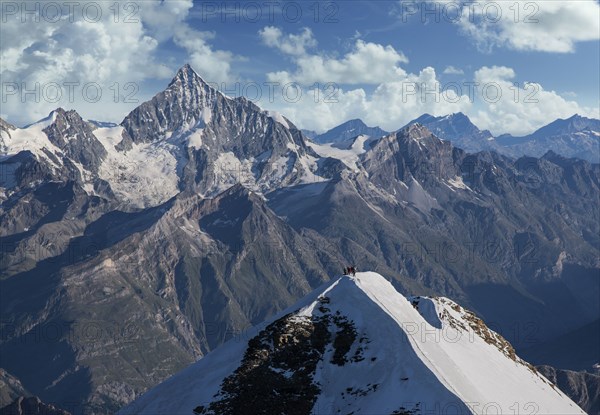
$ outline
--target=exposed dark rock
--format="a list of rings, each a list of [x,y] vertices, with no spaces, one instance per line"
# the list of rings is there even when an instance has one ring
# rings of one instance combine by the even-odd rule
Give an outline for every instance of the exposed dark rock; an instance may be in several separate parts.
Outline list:
[[[87,169],[93,172],[96,172],[107,153],[103,146],[93,134],[93,127],[81,118],[75,110],[67,111],[60,108],[54,111],[55,119],[53,123],[44,129],[50,141],[63,151],[71,159],[82,164]]]
[[[319,385],[313,382],[313,378],[318,363],[322,360],[328,346],[333,347],[333,356],[332,363],[342,366],[349,361],[346,356],[356,339],[356,330],[353,323],[339,313],[331,314],[327,306],[329,299],[322,296],[319,308],[320,314],[312,317],[299,317],[291,313],[270,324],[255,337],[250,340],[241,365],[234,373],[223,381],[220,391],[215,396],[216,400],[207,406],[199,406],[193,411],[199,415],[234,414],[245,412],[260,414],[310,414],[320,390]],[[375,390],[377,386],[373,385],[368,390]],[[369,391],[356,391],[355,393],[367,393]]]

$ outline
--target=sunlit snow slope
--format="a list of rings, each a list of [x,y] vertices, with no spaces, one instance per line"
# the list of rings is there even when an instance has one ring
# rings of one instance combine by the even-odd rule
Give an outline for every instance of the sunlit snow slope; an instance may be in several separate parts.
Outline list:
[[[582,410],[527,363],[519,359],[506,341],[488,328],[473,314],[447,299],[419,297],[408,299],[400,294],[380,274],[365,272],[352,277],[344,276],[325,285],[273,319],[230,341],[204,358],[151,390],[122,410],[121,414],[217,414],[252,413],[360,414],[490,413],[583,414]]]

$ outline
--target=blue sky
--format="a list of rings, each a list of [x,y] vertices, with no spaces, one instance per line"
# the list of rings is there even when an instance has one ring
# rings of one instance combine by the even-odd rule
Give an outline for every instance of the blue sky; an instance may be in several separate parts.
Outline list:
[[[114,2],[95,2],[85,10],[61,8],[62,19],[51,19],[51,11],[38,7],[38,21],[23,11],[22,2],[11,8],[2,3],[0,38],[2,89],[1,116],[18,125],[38,120],[57,106],[77,109],[84,117],[119,122],[127,112],[165,87],[177,69],[188,61],[206,81],[218,83],[227,93],[246,92],[256,98],[256,88],[260,88],[259,106],[281,112],[300,127],[322,131],[355,116],[392,130],[425,112],[442,115],[463,110],[477,125],[497,133],[525,134],[559,117],[564,118],[576,113],[599,118],[600,76],[600,8],[597,0],[497,2],[484,0],[468,5],[457,1],[439,0],[425,2],[375,1],[325,1],[206,2],[158,1],[120,2],[116,16]],[[103,93],[97,102],[79,89],[91,83]],[[279,87],[292,84],[302,97],[294,103]],[[48,99],[53,89],[42,90],[56,83],[62,91],[60,99]],[[76,82],[74,97],[67,97],[65,83]],[[278,83],[271,99],[265,81]],[[26,95],[22,90],[36,87],[42,92]],[[315,84],[329,89],[315,93]],[[103,14],[95,19],[96,6]],[[26,6],[35,11],[35,1]],[[442,93],[450,85],[453,93]]]

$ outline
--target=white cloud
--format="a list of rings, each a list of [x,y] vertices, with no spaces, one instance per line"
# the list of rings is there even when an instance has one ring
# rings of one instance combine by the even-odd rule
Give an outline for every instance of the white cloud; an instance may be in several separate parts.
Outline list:
[[[576,113],[596,117],[599,109],[582,107],[567,97],[536,83],[527,83],[514,87],[516,75],[512,69],[504,66],[482,67],[473,75],[480,86],[477,90],[475,103],[470,102],[468,91],[444,92],[433,68],[427,67],[416,73],[408,73],[400,66],[408,61],[404,54],[393,47],[353,38],[351,49],[342,55],[314,50],[318,42],[308,28],[293,34],[285,34],[278,27],[266,26],[258,33],[264,43],[288,56],[293,65],[291,69],[267,73],[268,80],[284,84],[296,82],[303,86],[301,99],[297,102],[286,101],[280,96],[273,102],[261,102],[263,107],[280,111],[302,127],[321,131],[351,118],[361,118],[370,124],[393,130],[426,112],[437,116],[460,111],[467,113],[480,127],[489,129],[494,133],[526,134],[559,117],[564,118]],[[56,107],[75,108],[85,117],[117,121],[137,104],[122,102],[132,91],[139,102],[148,98],[160,89],[153,86],[135,91],[124,88],[129,81],[142,88],[144,80],[169,79],[180,62],[172,67],[157,55],[162,42],[171,41],[184,52],[192,65],[208,82],[220,82],[235,80],[233,64],[241,59],[228,51],[216,49],[210,44],[216,33],[193,29],[185,21],[192,5],[191,0],[141,2],[137,20],[126,24],[121,20],[116,21],[108,8],[114,3],[106,3],[102,20],[96,23],[64,19],[58,22],[22,23],[16,18],[2,24],[0,29],[2,41],[0,68],[3,85],[14,82],[31,90],[36,84],[79,82],[74,102],[69,102],[68,89],[63,87],[61,100],[53,101],[26,96],[2,93],[9,100],[2,103],[2,112],[9,121],[18,125],[41,118]],[[532,33],[539,35],[541,29],[531,28],[525,31],[521,40],[511,39],[509,25],[502,23],[492,32],[505,37],[513,48],[519,40],[524,45],[534,45]],[[81,86],[87,83],[97,83],[102,89],[102,101],[83,100]],[[557,23],[548,37],[548,44],[558,49],[556,41],[561,24]],[[572,33],[561,38],[571,46],[583,36]],[[500,99],[493,99],[494,87],[483,89],[482,84],[496,85],[502,92]],[[462,74],[461,69],[448,65],[443,74]],[[322,89],[328,81],[336,84],[325,91],[312,89],[317,81]],[[554,9],[578,13],[561,3]],[[335,99],[326,100],[332,88],[337,88]],[[584,1],[587,12],[597,10]],[[118,92],[119,103],[113,103],[114,93]],[[546,7],[544,13],[552,15]]]
[[[371,93],[362,88],[351,89],[341,88],[316,91],[313,87],[302,88],[299,100],[295,89],[289,89],[288,100],[280,90],[275,95],[275,102],[260,101],[261,106],[281,112],[300,127],[322,132],[352,118],[360,118],[370,125],[378,125],[390,131],[396,130],[424,113],[440,116],[458,112],[466,113],[479,128],[489,130],[496,135],[507,133],[518,135],[528,134],[558,118],[567,118],[576,113],[586,116],[597,118],[600,109],[583,107],[551,90],[546,90],[538,83],[515,83],[516,74],[512,68],[501,66],[482,67],[475,72],[473,82],[461,84],[459,89],[447,88],[440,82],[433,67],[426,67],[417,74],[408,74],[393,81],[380,83]]]
[[[493,134],[510,133],[517,136],[527,134],[541,127],[558,118],[567,118],[576,113],[586,116],[597,118],[599,109],[582,107],[576,101],[569,101],[554,91],[545,90],[540,83],[526,82],[522,84],[513,82],[516,75],[512,68],[494,66],[492,67],[483,67],[475,72],[474,80],[477,84],[478,102],[478,109],[471,114],[472,119],[480,128],[489,129]]]
[[[302,90],[301,98],[297,101],[295,90],[290,93],[292,99],[285,100],[283,94],[277,94],[275,103],[262,102],[262,106],[279,111],[303,128],[319,131],[323,131],[352,118],[360,118],[370,125],[377,125],[389,130],[396,130],[408,122],[426,112],[437,116],[460,111],[464,112],[472,108],[467,94],[456,95],[453,91],[444,92],[433,68],[428,67],[416,74],[408,74],[393,81],[380,83],[370,95],[362,88],[346,90],[341,88],[316,91],[310,87]]]
[[[296,56],[306,54],[306,49],[314,47],[318,44],[316,41],[311,30],[305,27],[298,35],[292,34],[284,35],[278,27],[268,26],[259,31],[259,35],[265,45],[279,49],[283,53]]]
[[[445,19],[456,22],[460,26],[462,31],[473,39],[481,50],[490,51],[495,45],[523,51],[535,51],[564,53],[574,51],[576,42],[600,40],[600,4],[595,0],[537,1],[502,1],[486,0],[474,2],[460,2],[449,0],[431,0],[440,5],[439,13]],[[460,13],[456,12],[458,4],[463,5]]]
[[[21,21],[20,9],[13,15],[4,15],[1,27],[0,72],[2,78],[3,96],[2,111],[10,121],[18,125],[40,119],[59,106],[77,109],[83,116],[118,121],[138,103],[150,97],[157,91],[142,88],[144,82],[170,78],[181,63],[170,65],[160,57],[159,45],[175,36],[174,42],[188,53],[188,58],[201,74],[220,81],[230,76],[230,63],[233,58],[228,52],[212,49],[208,42],[210,34],[191,30],[184,21],[193,5],[192,0],[153,0],[141,2],[78,2],[69,16],[69,7],[63,6],[63,19],[48,19],[41,8],[36,22],[33,15],[27,15],[25,23]],[[49,86],[60,85],[61,98],[55,100],[57,88]],[[7,94],[7,89],[17,85],[17,94]],[[23,95],[20,90],[37,90],[36,94]],[[102,92],[101,100],[94,102],[98,89]],[[94,11],[101,6],[101,15],[97,20]],[[79,83],[71,89],[64,83]],[[86,5],[91,5],[87,14],[83,12]],[[19,7],[25,7],[23,2],[14,2]]]
[[[278,49],[284,53],[291,56],[296,68],[294,72],[284,71],[274,72],[267,74],[268,79],[273,82],[287,83],[292,81],[305,85],[311,85],[316,82],[325,83],[329,82],[349,84],[376,84],[383,82],[396,80],[406,75],[405,71],[398,64],[408,62],[406,56],[389,45],[385,46],[361,40],[356,40],[353,49],[340,58],[323,54],[310,54],[306,52],[307,47],[312,47],[316,45],[311,32],[305,29],[298,35],[284,35],[279,28],[266,27],[259,32],[263,42],[267,45]]]
[[[148,34],[155,38],[161,42],[170,38],[173,33],[173,29],[178,27],[178,25],[186,19],[193,6],[193,0],[174,0],[160,1],[154,1],[144,2],[140,8],[140,16],[143,23],[148,30]]]
[[[455,66],[449,65],[451,66],[448,66],[444,69],[443,74],[458,75],[463,75],[464,73],[464,71],[462,69],[454,67]]]
[[[495,134],[510,133],[515,135],[526,134],[558,118],[565,118],[577,113],[597,118],[598,109],[583,107],[553,91],[546,90],[539,83],[527,82],[520,84],[514,82],[516,75],[513,69],[504,66],[482,67],[474,75],[474,82],[444,85],[440,83],[433,68],[427,67],[416,74],[406,72],[398,65],[408,59],[391,47],[357,40],[354,48],[339,59],[323,53],[307,53],[305,49],[295,46],[305,44],[297,40],[293,46],[283,47],[283,42],[292,39],[276,28],[268,27],[260,33],[266,43],[290,55],[296,67],[291,71],[270,72],[267,79],[284,85],[294,82],[304,86],[301,100],[290,100],[280,99],[263,105],[281,112],[304,128],[320,131],[330,128],[350,118],[360,118],[371,125],[378,125],[389,130],[394,130],[422,114],[445,115],[455,112],[465,112],[482,128],[491,130]],[[317,92],[313,84],[320,82],[322,88],[326,82],[332,82],[337,89],[335,102],[325,102],[325,98],[331,90]],[[376,88],[368,93],[363,88],[347,89],[353,84],[374,84]],[[447,65],[443,74],[464,74],[462,69]]]
[[[195,71],[201,75],[205,81],[210,82],[219,83],[230,81],[233,79],[231,64],[236,58],[231,52],[220,50],[213,50],[207,41],[215,37],[215,32],[204,32],[198,31],[190,27],[186,24],[182,24],[175,29],[173,39],[175,44],[183,48],[188,52],[190,64],[194,67]]]

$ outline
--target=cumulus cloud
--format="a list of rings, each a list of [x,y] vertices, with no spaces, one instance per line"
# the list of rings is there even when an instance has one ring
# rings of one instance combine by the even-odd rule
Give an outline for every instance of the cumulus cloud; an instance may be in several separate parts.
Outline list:
[[[455,66],[449,65],[451,66],[448,66],[444,69],[443,74],[458,75],[463,75],[464,73],[464,71],[462,69],[454,67]]]
[[[299,84],[301,99],[282,99],[263,104],[285,114],[304,128],[320,131],[330,128],[350,118],[360,118],[370,124],[394,130],[424,113],[443,115],[456,112],[465,112],[482,128],[489,129],[495,134],[526,134],[558,118],[566,118],[576,113],[597,117],[598,109],[583,107],[551,90],[546,90],[541,84],[532,82],[515,83],[516,75],[512,68],[502,66],[482,67],[476,71],[472,82],[448,83],[444,84],[440,82],[434,69],[428,66],[417,73],[408,73],[398,65],[407,61],[406,57],[392,47],[357,40],[353,49],[340,58],[330,56],[326,53],[310,53],[306,51],[307,39],[314,45],[312,34],[306,32],[290,37],[277,28],[268,27],[259,32],[266,45],[277,48],[291,57],[295,67],[291,70],[268,73],[268,80],[282,85]],[[448,65],[444,70],[444,74],[464,75],[464,70]],[[375,89],[367,91],[362,88],[348,88],[356,84],[375,85]],[[316,88],[314,83],[319,83],[321,88]]]
[[[182,62],[172,63],[160,57],[159,50],[162,44],[175,45],[206,81],[221,83],[236,79],[233,66],[240,58],[225,50],[217,50],[211,44],[217,33],[197,30],[186,23],[192,1],[158,1],[138,2],[140,7],[132,21],[124,22],[125,10],[121,9],[121,19],[116,19],[110,8],[115,3],[103,3],[103,17],[94,23],[76,17],[73,22],[66,16],[55,22],[22,23],[19,15],[10,17],[1,27],[0,73],[3,87],[13,85],[30,90],[37,84],[58,84],[62,86],[62,98],[50,101],[43,90],[33,94],[3,92],[2,114],[12,123],[21,124],[41,118],[58,106],[77,109],[82,115],[107,120],[119,121],[128,111],[158,90],[155,86],[145,87],[141,82],[168,79]],[[287,56],[293,67],[267,73],[267,80],[282,84],[297,83],[301,89],[300,99],[283,99],[288,96],[280,91],[273,100],[259,102],[264,108],[278,110],[302,127],[321,131],[351,118],[361,118],[370,124],[393,130],[426,112],[435,115],[464,111],[482,128],[490,129],[494,133],[526,134],[559,117],[564,118],[576,113],[597,117],[599,109],[582,107],[572,100],[537,83],[514,84],[516,77],[514,70],[505,66],[482,67],[474,75],[474,95],[462,84],[455,90],[441,83],[434,69],[427,67],[415,73],[409,73],[401,67],[409,59],[395,47],[352,38],[350,49],[341,54],[316,50],[318,41],[308,28],[289,35],[277,27],[267,26],[258,32],[261,42]],[[511,39],[508,23],[500,23],[496,28],[484,27],[485,31],[505,37],[502,43],[515,48],[541,48],[532,40],[545,33],[552,48],[568,50],[578,40],[586,37],[567,32],[558,22],[550,34],[539,28],[525,30],[522,39]],[[102,100],[82,99],[82,86],[92,82],[101,88]],[[543,11],[550,16],[567,7],[570,13],[579,14],[561,3]],[[444,69],[443,74],[463,74],[460,68],[449,66]],[[78,82],[72,102],[67,82]],[[587,1],[583,1],[587,12],[596,10]],[[86,92],[94,98],[95,87]],[[584,34],[590,27],[580,29]]]
[[[299,34],[292,34],[284,35],[280,28],[268,26],[259,31],[259,35],[265,45],[279,49],[283,53],[295,56],[305,55],[307,50],[309,48],[315,47],[317,44],[312,32],[309,28],[304,27]]]
[[[268,46],[276,48],[291,57],[296,67],[294,72],[282,71],[269,73],[267,76],[270,81],[283,83],[296,82],[305,85],[310,85],[316,82],[325,83],[329,82],[349,84],[377,84],[381,82],[392,81],[407,74],[398,64],[409,62],[405,55],[389,45],[384,45],[368,42],[359,39],[353,44],[353,49],[340,58],[324,54],[310,54],[305,49],[316,46],[311,32],[304,29],[297,35],[284,35],[279,28],[266,27],[259,32],[264,43]]]
[[[233,77],[231,64],[236,58],[230,51],[214,50],[208,42],[215,37],[215,32],[208,32],[198,31],[190,27],[185,23],[175,29],[173,39],[175,44],[185,49],[188,53],[190,63],[199,74],[208,82],[222,83],[223,82],[231,81]]]
[[[599,40],[600,36],[600,4],[595,0],[557,1],[501,1],[487,0],[475,2],[469,2],[449,0],[429,0],[441,6],[438,10],[441,16],[459,25],[462,31],[474,40],[480,50],[489,51],[496,46],[505,47],[516,50],[565,53],[574,51],[577,42]]]
[[[567,100],[556,92],[551,90],[545,90],[541,84],[532,82],[526,82],[522,84],[514,82],[516,75],[512,68],[502,66],[484,67],[475,72],[474,77],[477,87],[479,109],[471,114],[472,119],[480,128],[489,129],[493,134],[510,133],[516,135],[527,134],[541,127],[558,118],[567,118],[576,113],[586,116],[597,118],[600,109],[583,107],[576,102]]]
[[[321,132],[333,127],[349,119],[360,118],[370,125],[378,125],[390,131],[396,130],[424,113],[440,116],[458,112],[466,113],[478,127],[489,130],[496,135],[507,133],[518,135],[528,134],[558,118],[567,118],[576,113],[586,116],[597,118],[600,109],[583,107],[574,101],[567,99],[554,91],[544,89],[540,83],[526,82],[521,84],[515,82],[516,74],[512,68],[501,66],[483,67],[477,70],[472,81],[458,84],[445,84],[440,81],[434,69],[428,66],[415,74],[408,74],[393,81],[382,82],[369,92],[362,88],[349,89],[341,86],[318,89],[298,86],[277,93],[274,101],[259,102],[263,107],[276,110],[284,114],[300,127]]]
[[[75,108],[84,116],[118,121],[137,104],[151,96],[151,90],[142,88],[144,82],[171,78],[178,64],[170,65],[160,57],[160,44],[171,39],[188,53],[188,58],[200,72],[219,80],[230,75],[230,63],[233,58],[228,52],[214,50],[209,44],[210,34],[195,31],[189,28],[184,21],[193,5],[192,0],[154,1],[138,2],[79,2],[71,9],[58,1],[61,14],[56,18],[45,14],[40,2],[30,3],[18,2],[14,13],[4,14],[0,32],[2,43],[0,54],[0,70],[3,92],[2,112],[13,123],[22,124],[42,118],[56,107]],[[24,6],[32,9],[32,3],[40,7],[36,14],[22,15]],[[24,94],[26,90],[34,93]]]
[[[433,68],[427,66],[417,74],[407,74],[392,81],[379,84],[371,94],[362,88],[346,89],[336,86],[324,89],[306,88],[299,94],[295,91],[290,94],[281,93],[273,103],[263,102],[263,106],[280,111],[303,128],[323,131],[351,118],[360,118],[370,125],[377,125],[389,130],[396,130],[408,122],[426,112],[435,115],[444,115],[455,112],[468,111],[472,105],[467,94],[457,93],[453,90],[444,90]]]

